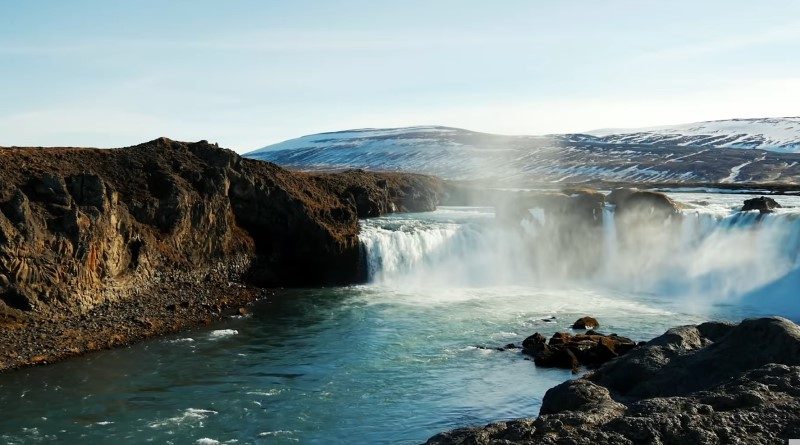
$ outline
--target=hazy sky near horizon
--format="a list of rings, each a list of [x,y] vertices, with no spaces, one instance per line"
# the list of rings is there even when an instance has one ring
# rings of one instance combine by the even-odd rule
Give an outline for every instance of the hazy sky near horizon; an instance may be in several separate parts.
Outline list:
[[[305,134],[353,128],[436,124],[504,134],[533,134],[582,131],[606,127],[634,127],[727,118],[800,115],[800,2],[796,1],[530,1],[241,1],[60,1],[0,2],[0,145],[126,146],[163,136],[181,140],[206,139],[242,152]]]

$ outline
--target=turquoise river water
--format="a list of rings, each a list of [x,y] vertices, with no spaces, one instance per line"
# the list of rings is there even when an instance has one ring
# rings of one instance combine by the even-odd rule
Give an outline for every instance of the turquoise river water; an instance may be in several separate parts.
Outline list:
[[[716,318],[735,320],[772,311],[793,317],[795,304],[780,293],[794,284],[799,240],[795,215],[789,210],[760,221],[732,211],[742,196],[683,194],[681,200],[698,202],[696,210],[687,211],[683,229],[659,251],[649,251],[647,265],[617,246],[610,212],[601,271],[589,280],[552,276],[552,268],[543,269],[542,259],[521,253],[521,237],[535,236],[536,227],[512,232],[494,227],[491,209],[447,207],[428,214],[395,215],[363,222],[362,239],[372,275],[370,284],[337,288],[281,290],[272,299],[255,304],[251,315],[227,319],[211,327],[46,366],[0,374],[0,443],[197,443],[293,443],[332,444],[420,443],[441,430],[508,418],[536,416],[545,390],[574,376],[568,371],[537,368],[518,353],[478,348],[516,342],[537,331],[548,335],[567,328],[579,316],[590,314],[601,320],[602,331],[648,340],[673,326]],[[743,258],[730,258],[729,248]],[[551,256],[546,263],[561,261]]]

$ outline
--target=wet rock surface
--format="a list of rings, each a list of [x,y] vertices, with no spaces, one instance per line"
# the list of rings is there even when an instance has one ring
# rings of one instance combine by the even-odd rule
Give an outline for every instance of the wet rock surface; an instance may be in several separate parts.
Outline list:
[[[737,325],[713,322],[675,328],[603,366],[581,378],[565,382],[546,391],[539,417],[494,423],[483,427],[458,429],[440,434],[428,440],[427,444],[627,444],[650,443],[699,444],[729,443],[772,444],[787,443],[787,439],[800,437],[800,327],[782,317],[747,319]]]
[[[536,333],[524,340],[522,344],[524,354],[531,356],[537,366],[546,367],[553,367],[576,370],[581,366],[596,367],[604,363],[628,352],[638,345],[633,340],[613,334],[605,335],[589,329],[586,333],[574,335],[564,332],[557,332],[548,341],[543,335]]]
[[[206,141],[187,143],[162,138],[136,146],[109,150],[78,148],[0,148],[0,335],[0,369],[54,360],[89,350],[117,345],[205,322],[229,307],[240,307],[262,295],[258,287],[326,285],[358,282],[365,277],[358,241],[358,218],[400,210],[433,210],[440,197],[441,183],[434,178],[409,174],[354,171],[331,174],[315,174],[289,171],[269,163],[246,159]]]
[[[588,316],[584,316],[575,321],[572,326],[573,329],[595,329],[599,327],[599,322],[595,318]]]

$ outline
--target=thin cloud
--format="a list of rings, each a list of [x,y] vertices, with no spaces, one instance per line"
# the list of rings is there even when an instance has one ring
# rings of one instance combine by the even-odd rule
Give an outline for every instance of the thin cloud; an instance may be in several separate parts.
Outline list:
[[[800,22],[794,22],[789,24],[751,33],[738,33],[732,36],[704,41],[651,52],[643,56],[642,59],[664,61],[670,61],[733,51],[752,47],[785,42],[795,42],[800,44]]]
[[[472,32],[439,34],[408,32],[405,36],[377,31],[346,31],[312,32],[287,29],[253,33],[245,33],[234,36],[227,35],[209,38],[191,39],[156,38],[117,39],[67,44],[56,42],[43,42],[36,44],[19,44],[11,42],[0,42],[0,54],[19,55],[50,55],[84,53],[100,53],[112,51],[146,51],[167,52],[176,50],[270,52],[283,53],[329,51],[371,51],[412,50],[434,46],[467,48],[477,46],[542,43],[552,42],[555,38],[507,34],[500,30],[478,34]]]

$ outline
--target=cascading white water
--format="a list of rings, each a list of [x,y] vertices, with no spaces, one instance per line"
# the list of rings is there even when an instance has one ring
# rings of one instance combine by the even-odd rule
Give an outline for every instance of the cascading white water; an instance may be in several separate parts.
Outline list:
[[[604,272],[609,275],[613,272],[611,269],[616,260],[618,247],[617,230],[615,223],[615,215],[613,205],[606,205],[603,210],[603,231],[604,253]]]
[[[701,212],[686,212],[678,222],[669,223],[657,231],[650,232],[651,237],[640,245],[620,246],[619,241],[606,239],[606,244],[616,243],[617,247],[610,252],[615,256],[605,258],[602,281],[608,285],[629,290],[690,297],[706,302],[732,300],[787,274],[796,266],[800,221],[795,215],[765,215],[760,217],[753,213],[736,213],[725,217]],[[678,227],[668,227],[676,223]]]
[[[361,238],[366,251],[369,275],[370,281],[383,281],[392,277],[410,273],[422,264],[431,264],[437,256],[443,259],[455,254],[455,250],[463,250],[467,233],[463,228],[456,223],[446,224],[428,225],[409,221],[394,229],[379,226],[363,225]]]
[[[370,282],[403,286],[478,286],[515,283],[524,280],[528,261],[522,259],[528,256],[521,242],[523,234],[502,230],[493,224],[493,214],[485,209],[471,209],[463,210],[441,210],[432,213],[413,216],[394,216],[363,221],[360,238],[366,253]]]
[[[536,214],[517,229],[496,225],[491,209],[475,209],[445,208],[429,214],[399,215],[363,221],[361,239],[366,252],[371,282],[390,283],[394,286],[482,286],[505,285],[569,286],[577,283],[586,286],[599,286],[626,291],[683,298],[686,303],[701,305],[738,301],[745,297],[757,301],[761,289],[794,274],[800,275],[800,214],[791,211],[761,216],[753,212],[737,213],[725,200],[684,212],[682,219],[652,228],[637,239],[622,239],[628,229],[618,224],[612,206],[604,209],[597,268],[589,275],[575,272],[594,252],[580,248],[565,250],[562,241],[550,231],[541,230],[543,215]],[[781,304],[797,306],[791,298]]]

